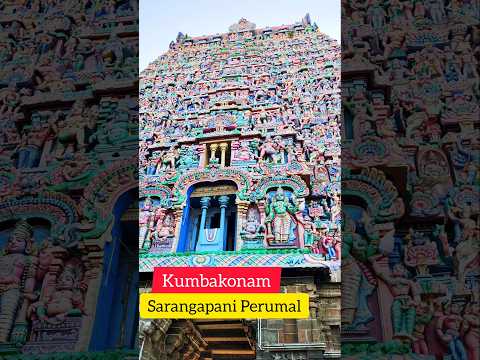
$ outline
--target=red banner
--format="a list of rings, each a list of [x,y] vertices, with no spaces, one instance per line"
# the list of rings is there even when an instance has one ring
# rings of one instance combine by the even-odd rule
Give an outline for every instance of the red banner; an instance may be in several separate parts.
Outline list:
[[[280,292],[281,267],[173,267],[154,267],[152,293],[276,293]]]

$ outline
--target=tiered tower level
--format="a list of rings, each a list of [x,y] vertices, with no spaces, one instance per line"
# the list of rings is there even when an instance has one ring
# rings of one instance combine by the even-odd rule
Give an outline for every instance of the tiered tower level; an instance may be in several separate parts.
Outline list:
[[[230,28],[228,33],[193,38],[180,33],[167,52],[151,64],[141,73],[140,86],[140,234],[139,243],[141,272],[151,272],[154,266],[269,266],[326,268],[333,277],[337,276],[340,256],[340,87],[340,50],[337,42],[319,31],[307,16],[296,24],[261,29],[244,19]]]

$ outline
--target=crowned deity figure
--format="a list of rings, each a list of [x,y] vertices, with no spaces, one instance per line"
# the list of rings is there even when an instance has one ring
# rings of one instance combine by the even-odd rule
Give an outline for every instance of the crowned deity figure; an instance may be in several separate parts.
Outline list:
[[[294,196],[290,199],[286,196],[282,187],[278,187],[277,191],[269,202],[266,208],[266,217],[265,221],[267,229],[267,241],[285,245],[294,243],[297,239],[296,229],[297,225],[295,215],[298,210],[298,205]]]
[[[20,220],[16,224],[5,247],[3,256],[0,257],[0,265],[2,269],[2,273],[0,276],[0,342],[3,343],[7,342],[15,322],[17,311],[22,304],[24,298],[28,298],[32,290],[25,279],[28,279],[30,264],[30,259],[29,255],[31,250],[33,230],[31,226],[24,220]]]
[[[247,213],[246,220],[241,230],[241,234],[244,239],[251,240],[256,238],[260,234],[264,232],[264,227],[261,223],[259,214],[257,208],[250,208]]]
[[[173,214],[166,214],[161,218],[157,220],[156,225],[151,231],[151,235],[153,242],[153,246],[164,246],[170,244],[174,237],[175,224]]]

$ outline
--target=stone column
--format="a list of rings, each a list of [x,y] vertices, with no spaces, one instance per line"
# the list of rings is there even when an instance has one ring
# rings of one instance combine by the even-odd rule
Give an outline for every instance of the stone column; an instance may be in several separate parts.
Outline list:
[[[226,229],[226,218],[225,220],[226,214],[226,208],[228,205],[229,197],[225,195],[223,195],[218,198],[219,202],[221,211],[220,216],[220,230],[222,233],[223,239]]]
[[[222,143],[218,146],[220,146],[221,154],[221,158],[220,163],[223,168],[225,166],[226,152],[228,145],[227,143]]]
[[[208,165],[207,152],[207,146],[206,144],[202,144],[198,146],[198,152],[200,156],[199,163],[201,167],[205,167]]]
[[[235,251],[241,250],[243,246],[243,241],[241,238],[241,233],[243,224],[245,223],[249,205],[250,204],[246,201],[242,201],[237,198],[236,201],[237,208],[236,237]]]
[[[202,210],[200,227],[200,231],[204,231],[203,230],[205,227],[207,212],[208,206],[209,208],[211,198],[207,196],[200,198],[201,208]]]
[[[266,198],[264,199],[258,203],[258,207],[260,215],[260,222],[265,225],[265,227],[267,226],[265,222],[266,216],[265,212]],[[264,238],[264,247],[267,248],[268,248],[269,245],[267,239],[266,240],[267,232],[265,228]]]
[[[172,246],[172,252],[175,252],[178,246],[178,244],[180,236],[181,226],[183,219],[183,213],[185,205],[185,203],[183,203],[183,204],[177,207],[173,208],[173,211],[175,223],[175,237]]]
[[[210,158],[210,162],[211,164],[212,160],[216,159],[216,152],[218,148],[218,144],[210,144],[210,152],[211,150]]]

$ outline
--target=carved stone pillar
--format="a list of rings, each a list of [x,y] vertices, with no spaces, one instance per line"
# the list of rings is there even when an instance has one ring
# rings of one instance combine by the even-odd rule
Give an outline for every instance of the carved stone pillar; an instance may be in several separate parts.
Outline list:
[[[258,203],[258,207],[260,215],[260,220],[261,224],[265,224],[265,217],[266,219],[265,210],[265,203],[266,199],[261,202]],[[267,240],[266,241],[267,231],[265,231],[264,244],[265,248],[267,248],[269,246]]]
[[[219,147],[220,147],[221,152],[221,156],[220,163],[223,168],[225,166],[226,152],[226,151],[228,147],[228,143],[220,143]]]
[[[204,166],[208,165],[207,152],[207,146],[206,144],[202,144],[198,146],[199,159],[199,163],[201,167],[206,167]]]
[[[242,201],[237,198],[236,202],[237,208],[236,239],[235,250],[237,251],[241,250],[243,245],[243,241],[240,234],[241,234],[242,228],[246,220],[249,204],[247,201]]]
[[[200,230],[202,231],[205,227],[206,220],[208,207],[209,207],[211,198],[206,196],[200,199],[201,207],[202,211],[201,216]]]
[[[181,226],[183,218],[183,212],[185,204],[182,205],[174,208],[173,211],[175,222],[175,233],[174,231],[175,238],[173,242],[172,249],[173,252],[177,249],[180,236]]]
[[[210,158],[210,163],[212,163],[212,161],[216,159],[216,152],[218,148],[218,144],[210,144],[210,153],[211,151]]]
[[[226,209],[228,205],[229,199],[229,197],[225,195],[223,195],[218,198],[218,199],[220,206],[220,226],[222,233],[226,232]]]

